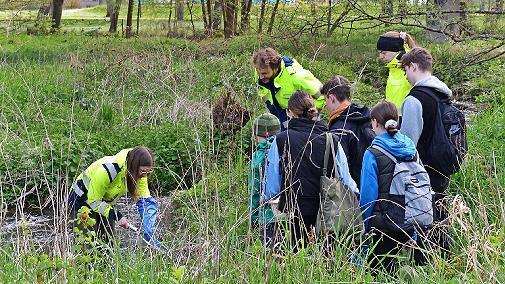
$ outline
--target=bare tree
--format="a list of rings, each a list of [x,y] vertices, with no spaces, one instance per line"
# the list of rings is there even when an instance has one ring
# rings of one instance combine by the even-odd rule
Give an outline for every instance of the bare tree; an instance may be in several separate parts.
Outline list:
[[[113,32],[113,33],[117,32],[117,28],[118,20],[121,4],[122,1],[120,0],[109,0],[111,3],[110,23],[109,32]]]
[[[53,20],[52,28],[56,29],[60,27],[62,14],[63,4],[63,0],[53,0],[52,5],[52,22]]]
[[[265,19],[265,13],[267,0],[262,0],[260,11],[260,14],[258,22],[258,33],[262,33],[263,23]]]
[[[270,21],[267,32],[269,34],[273,33],[272,32],[275,19],[275,17],[277,13],[280,0],[276,0],[275,4],[273,8],[271,16]]]
[[[225,38],[229,38],[233,37],[236,33],[237,22],[236,9],[238,2],[238,0],[223,0],[223,10],[224,30],[224,34]]]
[[[242,1],[241,14],[241,32],[243,33],[249,31],[250,25],[250,13],[252,4],[252,0],[240,0]]]
[[[132,22],[133,12],[134,0],[128,0],[127,20],[126,29],[126,38],[128,38],[132,36]]]
[[[213,15],[212,30],[219,30],[222,21],[223,13],[223,0],[216,0],[214,6],[213,11]]]
[[[184,0],[176,0],[176,17],[177,21],[183,21],[184,19]]]
[[[428,11],[426,23],[427,27],[431,29],[426,31],[426,37],[430,40],[439,42],[448,40],[447,33],[449,33],[458,36],[461,34],[461,26],[459,23],[460,18],[459,13],[449,13],[452,11],[460,11],[460,0],[436,0],[432,3],[427,3],[427,11]],[[433,30],[445,31],[441,33]]]

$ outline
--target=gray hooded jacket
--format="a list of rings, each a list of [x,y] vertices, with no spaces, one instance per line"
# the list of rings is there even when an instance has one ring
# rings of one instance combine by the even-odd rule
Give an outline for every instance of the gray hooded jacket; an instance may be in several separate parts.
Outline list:
[[[415,83],[412,90],[406,98],[401,108],[402,119],[400,132],[407,136],[417,145],[417,144],[422,133],[424,124],[423,117],[423,104],[415,97],[411,95],[415,91],[415,87],[421,87],[419,86],[429,87],[437,90],[440,95],[445,95],[448,97],[452,97],[452,92],[445,83],[441,81],[435,76],[431,76]]]

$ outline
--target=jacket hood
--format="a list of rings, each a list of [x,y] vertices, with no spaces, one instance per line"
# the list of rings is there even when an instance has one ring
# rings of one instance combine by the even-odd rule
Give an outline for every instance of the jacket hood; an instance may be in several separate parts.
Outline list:
[[[424,79],[417,82],[414,86],[415,87],[421,87],[421,86],[425,87],[429,87],[435,89],[441,94],[447,96],[445,97],[450,97],[452,96],[452,92],[446,84],[438,79],[438,78],[434,76],[430,76],[430,77]]]
[[[410,160],[414,158],[416,153],[416,148],[412,140],[406,136],[400,133],[395,134],[392,138],[388,133],[383,133],[375,138],[372,143],[372,145],[377,145],[381,147],[386,150],[394,156],[400,159],[405,160]]]
[[[358,105],[353,103],[347,108],[349,109],[344,110],[340,116],[335,120],[338,121],[342,121],[346,120],[350,122],[363,123],[370,121],[370,111],[368,107],[362,105]]]

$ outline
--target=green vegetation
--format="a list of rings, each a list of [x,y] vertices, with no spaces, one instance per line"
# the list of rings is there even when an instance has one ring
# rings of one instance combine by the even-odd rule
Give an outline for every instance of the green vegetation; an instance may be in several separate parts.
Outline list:
[[[322,81],[340,73],[356,82],[354,100],[371,106],[383,97],[387,71],[377,59],[375,44],[378,35],[389,29],[406,29],[398,26],[380,27],[358,31],[336,30],[331,37],[299,36],[285,39],[265,36],[245,35],[226,40],[210,38],[197,41],[160,37],[142,37],[126,40],[114,35],[98,33],[79,33],[69,30],[50,35],[0,34],[0,200],[8,206],[53,206],[64,199],[73,178],[95,159],[135,145],[146,145],[154,150],[157,166],[151,188],[157,195],[172,195],[175,210],[159,224],[169,229],[163,237],[166,252],[119,249],[109,257],[101,260],[66,253],[71,250],[63,245],[47,253],[20,241],[3,247],[0,253],[0,282],[70,282],[99,283],[116,281],[123,283],[166,282],[233,283],[237,282],[302,283],[349,281],[369,282],[374,280],[367,271],[351,265],[346,258],[351,249],[340,248],[332,260],[324,259],[317,244],[295,255],[288,255],[283,265],[262,250],[257,233],[248,226],[247,197],[248,158],[251,152],[250,123],[233,135],[214,128],[211,120],[212,106],[216,99],[230,91],[241,104],[256,115],[266,111],[256,94],[250,60],[251,53],[261,46],[272,46],[283,53],[294,57]],[[464,213],[464,207],[455,205],[452,216],[455,255],[448,261],[436,259],[431,265],[418,269],[419,278],[413,283],[434,283],[505,282],[505,146],[502,142],[505,138],[505,61],[501,58],[474,65],[465,66],[479,50],[478,43],[434,44],[425,41],[421,30],[409,28],[409,32],[433,53],[436,63],[434,72],[454,90],[457,99],[469,102],[479,111],[469,116],[469,153],[464,169],[453,177],[450,187],[452,198],[458,195],[471,212]],[[94,26],[98,20],[81,21],[64,14],[65,26]],[[143,19],[167,16],[156,6],[146,6]],[[105,16],[105,7],[85,9],[89,18]],[[404,283],[385,274],[374,281]],[[20,232],[19,240],[24,240],[28,233]],[[202,10],[195,4],[195,14]]]

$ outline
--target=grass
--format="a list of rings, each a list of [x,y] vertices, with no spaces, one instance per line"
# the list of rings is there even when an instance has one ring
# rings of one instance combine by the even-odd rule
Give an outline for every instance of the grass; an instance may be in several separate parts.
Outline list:
[[[73,31],[50,35],[0,34],[0,199],[21,219],[27,207],[55,207],[54,235],[60,240],[50,249],[31,245],[29,231],[21,230],[13,243],[2,237],[0,282],[140,282],[182,282],[195,283],[261,282],[276,283],[374,281],[367,271],[353,266],[345,259],[350,249],[342,246],[330,262],[322,258],[319,244],[295,255],[289,255],[283,266],[262,250],[257,232],[248,229],[247,188],[248,159],[250,152],[250,122],[240,133],[229,135],[215,130],[210,120],[212,104],[223,94],[232,89],[240,103],[257,114],[266,111],[256,94],[249,57],[256,48],[270,45],[283,53],[294,57],[323,81],[338,73],[357,82],[353,100],[370,105],[382,99],[387,72],[378,60],[374,45],[378,35],[386,29],[402,28],[391,26],[350,33],[339,29],[330,37],[301,36],[294,39],[283,39],[265,36],[245,35],[226,41],[216,38],[195,41],[151,36],[126,40],[114,35],[95,33],[84,34]],[[453,210],[452,220],[456,255],[448,261],[437,259],[430,265],[418,270],[419,278],[415,283],[500,283],[505,281],[505,213],[503,188],[505,183],[504,111],[505,79],[503,58],[475,66],[461,68],[480,47],[472,44],[433,44],[423,40],[423,31],[408,29],[419,41],[433,52],[436,63],[435,73],[457,91],[458,97],[477,101],[478,113],[470,117],[468,158],[462,171],[453,177],[449,189],[452,197],[461,196],[470,213]],[[156,155],[157,169],[150,189],[157,195],[170,195],[176,208],[159,220],[167,250],[162,254],[142,247],[122,248],[104,261],[91,260],[86,254],[73,254],[66,225],[65,197],[73,177],[95,159],[138,144],[150,146]],[[407,282],[387,275],[379,275],[375,282]],[[88,15],[104,15],[103,7],[85,10]],[[152,16],[147,5],[145,18]]]

